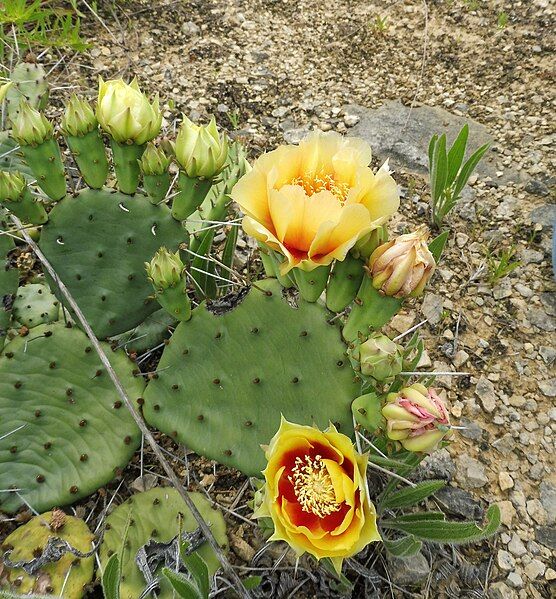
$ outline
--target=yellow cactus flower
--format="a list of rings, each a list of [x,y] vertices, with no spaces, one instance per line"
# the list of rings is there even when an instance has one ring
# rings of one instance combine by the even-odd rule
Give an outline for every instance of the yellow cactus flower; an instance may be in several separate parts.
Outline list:
[[[310,271],[322,265],[328,265],[335,259],[342,260],[358,240],[383,223],[396,211],[399,205],[399,196],[396,184],[390,175],[387,162],[375,175],[368,166],[371,159],[371,149],[364,140],[357,138],[345,138],[335,132],[323,133],[315,132],[297,146],[282,146],[258,158],[250,172],[243,176],[233,188],[231,195],[245,213],[243,227],[247,233],[285,256],[280,270],[284,275],[294,267]]]
[[[389,438],[400,442],[407,451],[431,453],[439,444],[443,439],[447,440],[452,436],[447,408],[442,400],[432,388],[427,389],[424,385],[416,383],[395,393],[387,394],[387,402],[382,410],[382,414],[386,420],[387,428],[386,433]]]
[[[105,81],[100,78],[97,108],[96,116],[103,130],[110,135],[117,143],[133,143],[141,145],[153,139],[160,131],[162,120],[162,114],[160,110],[158,96],[151,104],[146,96],[141,92],[136,77],[130,84],[126,84],[122,79]]]
[[[282,419],[279,430],[265,449],[268,465],[263,472],[265,479],[261,504],[254,514],[256,518],[271,517],[275,528],[270,540],[284,540],[300,555],[307,552],[318,559],[330,558],[337,571],[341,570],[342,560],[359,552],[369,543],[381,540],[376,523],[376,511],[369,498],[366,478],[367,456],[356,452],[350,439],[337,431],[332,424],[324,432],[314,427],[294,424]]]

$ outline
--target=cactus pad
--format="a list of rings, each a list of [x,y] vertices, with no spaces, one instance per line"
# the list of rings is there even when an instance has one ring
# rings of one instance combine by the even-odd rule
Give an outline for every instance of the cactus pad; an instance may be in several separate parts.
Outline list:
[[[63,539],[74,549],[83,554],[91,552],[94,536],[83,520],[65,514],[59,509],[35,517],[17,529],[5,539],[1,547],[1,555],[8,553],[11,563],[23,562],[28,563],[40,557],[50,539]],[[4,569],[0,569],[0,588],[6,587],[23,594],[32,592],[60,596],[63,588],[63,599],[79,599],[84,596],[86,587],[93,578],[94,557],[78,557],[67,551],[58,561],[53,561],[44,565],[33,575],[29,575],[21,568],[10,568],[4,564]]]
[[[59,302],[46,285],[36,283],[28,284],[18,289],[12,308],[12,317],[19,325],[23,325],[30,329],[31,328],[42,324],[46,324],[54,322],[58,319],[60,309]]]
[[[144,415],[148,422],[200,454],[237,468],[248,475],[259,475],[265,464],[260,445],[268,443],[279,427],[281,414],[292,422],[326,426],[329,420],[338,424],[341,431],[347,434],[353,433],[350,405],[359,392],[338,328],[326,323],[326,310],[320,305],[300,301],[298,308],[292,308],[282,296],[281,286],[274,279],[259,282],[235,308],[221,315],[216,315],[207,310],[204,304],[195,309],[191,320],[179,324],[165,349],[158,367],[158,378],[149,383],[145,396]]]
[[[61,323],[35,327],[26,337],[18,337],[5,346],[0,359],[0,489],[18,488],[18,492],[0,494],[0,509],[7,512],[15,512],[25,501],[38,511],[73,502],[95,491],[114,477],[115,470],[126,465],[140,441],[140,433],[132,417],[122,404],[106,372],[84,333],[76,328],[67,328]],[[131,375],[132,365],[123,352],[112,352],[106,347],[111,362],[132,399],[140,397],[143,391],[143,381]]]
[[[13,84],[6,95],[6,99],[9,119],[12,120],[17,116],[21,99],[28,101],[32,107],[40,110],[44,109],[48,101],[49,91],[45,71],[42,65],[38,64],[22,62],[16,65],[10,75],[10,80]]]
[[[33,175],[30,169],[23,161],[18,150],[19,150],[19,145],[10,137],[8,131],[0,131],[0,170],[5,171],[18,171],[25,175],[28,180],[34,179]]]
[[[116,192],[86,189],[74,197],[68,196],[54,206],[49,215],[49,221],[43,228],[39,244],[61,279],[69,289],[98,337],[103,338],[120,334],[134,328],[150,314],[159,309],[158,303],[151,298],[152,288],[144,272],[144,264],[163,245],[175,251],[187,234],[173,218],[165,205],[154,206],[145,196],[139,195],[132,197]]]
[[[6,336],[11,317],[12,304],[14,296],[17,290],[19,276],[18,269],[9,269],[8,252],[14,248],[13,240],[8,235],[0,235],[0,350],[2,349]],[[0,230],[3,227],[1,219],[0,221]]]
[[[170,335],[170,331],[177,323],[176,319],[169,314],[164,309],[160,309],[149,316],[140,324],[132,330],[118,336],[112,339],[116,346],[125,348],[127,353],[136,353],[143,352],[156,346],[164,342]]]
[[[147,583],[135,561],[138,550],[152,539],[157,542],[168,542],[180,533],[180,519],[182,531],[190,532],[197,529],[197,523],[176,490],[171,488],[157,487],[132,497],[115,509],[106,519],[106,529],[100,551],[100,558],[103,568],[113,553],[121,554],[121,565],[122,575],[120,587],[120,599],[138,599]],[[199,493],[188,493],[205,520],[210,524],[211,530],[217,540],[223,547],[227,547],[226,527],[222,514],[211,506],[205,497]],[[199,555],[205,560],[211,573],[215,572],[220,564],[209,546],[205,542],[198,550]],[[173,594],[168,581],[162,580],[159,599],[172,599]]]

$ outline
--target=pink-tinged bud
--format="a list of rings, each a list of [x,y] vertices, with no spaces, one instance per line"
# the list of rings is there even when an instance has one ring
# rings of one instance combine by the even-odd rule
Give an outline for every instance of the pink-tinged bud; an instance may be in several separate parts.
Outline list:
[[[425,228],[419,228],[415,232],[401,236],[379,246],[371,255],[369,261],[369,269],[373,282],[373,286],[386,295],[397,297],[415,297],[420,295],[435,269],[436,264],[434,258],[427,245],[428,233]]]
[[[388,394],[386,404],[382,410],[382,414],[386,420],[386,433],[389,439],[397,441],[408,451],[429,453],[436,449],[443,439],[448,440],[452,433],[450,425],[448,412],[444,403],[433,388],[428,389],[423,385],[416,383],[397,392]]]

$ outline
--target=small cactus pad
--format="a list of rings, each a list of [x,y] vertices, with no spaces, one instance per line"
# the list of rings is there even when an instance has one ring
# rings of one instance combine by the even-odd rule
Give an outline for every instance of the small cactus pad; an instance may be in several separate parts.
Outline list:
[[[35,327],[26,337],[18,337],[6,345],[0,359],[0,489],[21,489],[14,493],[0,493],[0,510],[14,513],[25,501],[37,511],[73,502],[92,493],[112,479],[117,469],[125,466],[140,443],[140,433],[132,417],[121,402],[109,377],[84,333],[75,327],[67,328],[61,323]],[[132,365],[123,352],[112,352],[105,346],[112,364],[132,399],[136,400],[143,392],[143,381],[131,375]]]
[[[58,561],[53,561],[41,567],[32,577],[21,568],[10,568],[2,562],[2,558],[7,552],[11,563],[28,562],[41,557],[49,540],[55,538],[64,540],[74,549],[83,554],[90,552],[93,547],[94,536],[83,520],[66,514],[59,509],[33,517],[29,522],[17,529],[5,539],[0,548],[0,588],[7,588],[20,594],[35,593],[59,596],[63,593],[64,599],[79,599],[85,595],[85,587],[93,580],[94,556],[81,558],[67,551]]]
[[[197,523],[176,490],[172,488],[157,487],[150,490],[133,496],[114,510],[106,519],[106,527],[100,551],[100,560],[103,569],[112,553],[121,555],[121,568],[122,574],[120,588],[120,599],[137,599],[145,588],[146,582],[135,561],[138,550],[152,539],[157,542],[168,542],[178,535],[181,527],[182,532],[190,532],[197,529]],[[190,497],[210,528],[221,547],[227,548],[226,526],[221,512],[213,508],[201,493],[189,493]],[[210,573],[214,573],[219,567],[219,561],[206,542],[198,549],[198,553],[207,563]],[[173,594],[169,583],[163,579],[158,599],[173,599]]]
[[[162,244],[175,251],[187,234],[173,218],[165,205],[154,206],[145,196],[139,195],[132,197],[116,192],[86,189],[74,197],[68,196],[54,206],[49,216],[50,220],[42,229],[40,245],[61,279],[69,289],[98,337],[103,338],[129,331],[160,307],[151,297],[153,292],[144,270],[144,262],[150,260]]]
[[[31,63],[23,62],[17,64],[10,74],[10,79],[12,85],[7,94],[6,99],[8,110],[8,118],[14,121],[19,111],[19,106],[22,99],[27,101],[34,108],[40,110],[44,109],[48,101],[49,93],[48,85],[45,71],[42,65]]]
[[[265,465],[261,444],[267,444],[279,428],[281,414],[290,421],[327,427],[329,420],[335,423],[348,435],[353,433],[350,405],[359,392],[338,328],[326,323],[326,311],[320,304],[310,304],[300,300],[298,308],[292,308],[282,296],[282,288],[276,280],[260,281],[235,308],[221,315],[216,315],[207,310],[204,304],[195,309],[191,320],[179,324],[165,349],[158,367],[158,378],[151,381],[145,395],[144,415],[148,422],[200,454],[236,468],[249,475],[258,476]]]
[[[19,275],[18,270],[9,268],[8,252],[13,249],[14,245],[13,241],[8,235],[0,235],[0,352],[4,344],[8,328],[11,318],[12,305],[14,296],[17,290]],[[2,216],[0,213],[0,230],[2,227]]]
[[[58,301],[47,286],[39,283],[33,283],[20,287],[17,292],[12,309],[12,317],[17,324],[26,326],[29,329],[42,324],[48,324],[54,322],[58,319],[60,309]]]
[[[127,353],[137,353],[146,351],[155,347],[162,343],[170,336],[170,332],[177,322],[166,310],[160,309],[149,316],[140,324],[132,330],[117,336],[111,340],[116,346],[125,348]]]

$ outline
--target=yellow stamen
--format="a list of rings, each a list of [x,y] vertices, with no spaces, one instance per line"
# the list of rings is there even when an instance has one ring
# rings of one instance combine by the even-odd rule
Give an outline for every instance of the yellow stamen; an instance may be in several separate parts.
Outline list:
[[[308,196],[310,196],[324,190],[330,191],[333,194],[343,203],[345,201],[349,191],[349,184],[336,182],[333,175],[322,171],[318,173],[309,172],[295,178],[290,181],[290,185],[300,185]]]
[[[313,459],[309,456],[305,454],[304,459],[297,457],[295,461],[295,465],[292,471],[292,476],[288,477],[289,481],[293,484],[295,494],[303,511],[311,513],[321,518],[323,518],[339,510],[341,506],[337,501],[332,481],[320,454]]]

